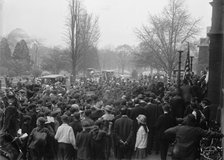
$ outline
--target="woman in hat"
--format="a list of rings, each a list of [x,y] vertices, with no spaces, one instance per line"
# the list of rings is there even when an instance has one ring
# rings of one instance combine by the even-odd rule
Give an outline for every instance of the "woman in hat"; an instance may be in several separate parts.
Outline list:
[[[46,119],[43,117],[39,117],[36,123],[37,127],[33,129],[29,137],[28,144],[27,142],[28,148],[27,159],[31,160],[42,159],[47,159],[51,160],[50,159],[46,157],[48,157],[48,152],[47,154],[46,150],[49,146],[49,145],[48,141],[49,137],[53,137],[54,136],[52,132],[45,127],[45,125]]]
[[[135,149],[136,153],[135,155],[135,159],[142,159],[146,158],[147,154],[146,150],[148,138],[148,134],[149,130],[146,124],[146,116],[141,114],[136,118],[139,125],[139,126],[136,136]]]

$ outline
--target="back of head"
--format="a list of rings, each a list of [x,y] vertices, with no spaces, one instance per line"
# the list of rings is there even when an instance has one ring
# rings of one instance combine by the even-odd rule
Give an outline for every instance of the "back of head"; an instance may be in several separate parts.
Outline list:
[[[75,112],[73,115],[75,119],[80,120],[80,113],[79,112]]]
[[[122,107],[120,111],[121,115],[127,115],[128,111],[127,107]]]
[[[64,115],[61,116],[61,119],[63,123],[68,123],[69,121],[69,120],[68,116],[64,114]]]
[[[92,112],[91,109],[87,109],[86,111],[85,109],[85,116],[89,117]]]
[[[37,125],[40,127],[44,127],[45,123],[47,120],[43,117],[39,117],[37,120]]]
[[[165,103],[162,107],[164,112],[170,112],[171,108],[171,106],[170,105],[166,103],[166,105]]]
[[[196,120],[194,115],[192,114],[188,114],[190,115],[187,115],[184,119],[182,124],[185,125],[194,127],[196,123]]]

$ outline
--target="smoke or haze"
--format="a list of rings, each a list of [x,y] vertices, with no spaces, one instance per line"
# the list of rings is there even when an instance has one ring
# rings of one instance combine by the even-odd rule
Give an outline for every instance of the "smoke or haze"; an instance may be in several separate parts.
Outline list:
[[[3,0],[0,0],[0,38],[2,36],[3,32]]]
[[[143,24],[147,23],[149,13],[154,14],[159,12],[168,2],[168,0],[82,0],[88,11],[98,16],[100,21],[99,22],[101,33],[101,37],[99,42],[99,46],[102,47],[110,45],[114,46],[122,44],[137,45],[137,40],[134,32],[135,28],[139,27]],[[65,46],[65,39],[64,35],[66,30],[65,27],[67,11],[67,0],[8,0],[4,2],[3,32],[5,36],[7,34],[15,28],[23,28],[29,35],[39,39],[43,39],[45,44],[52,46],[58,45]],[[195,17],[202,17],[202,30],[201,34],[205,37],[206,27],[211,25],[211,7],[209,3],[212,0],[185,0],[190,13]]]

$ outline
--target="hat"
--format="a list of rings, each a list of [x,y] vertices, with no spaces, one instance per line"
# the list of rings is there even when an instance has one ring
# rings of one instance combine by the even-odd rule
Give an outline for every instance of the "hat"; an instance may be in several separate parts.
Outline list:
[[[46,120],[45,124],[54,123],[55,122],[53,117],[47,116],[47,122]]]
[[[51,112],[51,116],[53,116],[53,117],[60,113],[61,113],[61,109],[59,108],[57,108],[57,109]]]
[[[88,121],[85,120],[81,122],[83,128],[91,128],[93,125]]]
[[[146,116],[141,114],[139,114],[137,118],[136,118],[138,122],[142,124],[146,124]]]
[[[205,98],[201,101],[207,105],[210,105],[211,103],[209,99]]]
[[[73,104],[72,103],[71,108],[78,110],[80,109],[78,104]]]
[[[43,126],[45,124],[46,120],[44,117],[39,117],[37,120],[38,123],[39,121],[39,124]]]
[[[109,105],[106,105],[104,109],[105,110],[111,112],[113,111],[113,107]]]

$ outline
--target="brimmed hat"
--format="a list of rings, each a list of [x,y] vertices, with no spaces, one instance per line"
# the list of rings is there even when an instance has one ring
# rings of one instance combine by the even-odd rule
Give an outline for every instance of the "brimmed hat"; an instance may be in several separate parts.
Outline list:
[[[82,121],[81,124],[83,128],[92,128],[94,126],[88,121]]]
[[[54,123],[55,122],[53,117],[47,116],[47,122],[46,120],[45,124]]]
[[[113,112],[113,107],[109,105],[106,105],[104,108],[105,111]]]
[[[57,108],[57,109],[51,112],[51,116],[53,116],[53,117],[60,113],[61,113],[61,109],[59,108]]]
[[[37,120],[37,123],[38,121],[40,125],[44,125],[47,120],[43,117],[39,117]]]
[[[137,118],[136,118],[138,122],[142,124],[146,124],[146,116],[141,114],[140,115],[139,114]]]
[[[210,105],[211,103],[209,99],[205,98],[201,101],[207,105]]]

